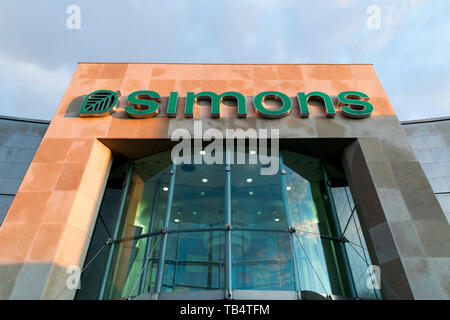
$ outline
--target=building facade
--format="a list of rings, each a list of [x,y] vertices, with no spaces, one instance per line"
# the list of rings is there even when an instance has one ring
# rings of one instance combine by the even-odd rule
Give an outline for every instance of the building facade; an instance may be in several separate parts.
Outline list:
[[[406,124],[403,130],[371,65],[263,65],[129,64],[80,63],[23,180],[0,230],[0,263],[1,299],[117,299],[131,297],[141,299],[299,299],[322,298],[413,299],[449,299],[449,225],[433,189],[446,209],[447,185],[448,127],[444,121],[432,123],[433,134],[413,129],[416,124]],[[265,156],[260,135],[256,146],[252,144],[252,136],[234,137],[231,146],[224,141],[211,148],[211,138],[227,137],[227,131],[252,133],[267,134],[272,157]],[[187,134],[195,141],[190,154],[177,153],[185,162],[173,163],[178,138]],[[427,163],[433,163],[443,176],[426,178]],[[81,289],[69,284],[81,274]],[[241,149],[237,146],[240,139],[246,141]],[[408,135],[417,153],[410,147]]]
[[[442,208],[449,222],[450,222],[450,118],[445,118],[431,119],[419,121],[406,121],[402,123],[404,129],[415,152],[416,156],[419,161]]]
[[[0,116],[0,225],[5,217],[29,166],[49,125],[49,121],[35,120]]]
[[[2,170],[0,200],[0,226],[7,213],[26,172],[51,121],[0,116],[1,137],[0,152],[0,163]],[[400,122],[402,126],[431,186],[449,222],[450,222],[450,128],[450,117],[439,118]]]

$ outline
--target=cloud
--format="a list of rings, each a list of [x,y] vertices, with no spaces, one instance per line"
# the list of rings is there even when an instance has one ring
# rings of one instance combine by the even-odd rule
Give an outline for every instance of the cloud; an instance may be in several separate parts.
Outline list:
[[[0,55],[0,69],[2,72],[0,75],[0,84],[1,92],[0,96],[1,114],[13,116],[23,116],[31,118],[44,119],[51,119],[62,96],[66,87],[69,83],[73,70],[69,70],[60,68],[49,70],[35,64],[18,61],[10,58],[5,58]]]
[[[16,112],[16,116],[50,118],[64,92],[66,80],[80,61],[178,62],[267,63],[373,63],[400,119],[408,119],[413,115],[422,119],[438,112],[445,117],[450,109],[444,99],[446,95],[438,90],[448,90],[441,82],[450,65],[448,60],[450,23],[446,13],[450,8],[450,2],[446,0],[437,1],[407,0],[403,1],[377,0],[368,2],[349,0],[305,2],[301,1],[245,0],[234,1],[216,0],[167,1],[163,0],[97,1],[34,1],[16,0],[3,3],[0,13],[0,51],[2,71],[0,87],[3,96],[0,113]],[[422,88],[427,88],[447,106],[431,110],[411,105],[410,101],[421,101],[420,94]],[[67,30],[66,25],[66,7],[75,3],[81,7],[81,30]],[[370,30],[366,28],[367,6],[377,4],[381,10],[381,30]],[[39,92],[48,103],[34,108],[28,107]],[[33,79],[39,79],[31,90],[23,91],[25,82],[30,86]],[[22,91],[20,108],[15,93]],[[15,80],[6,80],[6,73]]]

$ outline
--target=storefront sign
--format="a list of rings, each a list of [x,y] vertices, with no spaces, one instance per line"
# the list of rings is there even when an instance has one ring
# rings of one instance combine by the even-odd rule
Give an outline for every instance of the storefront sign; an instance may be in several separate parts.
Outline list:
[[[234,100],[237,104],[237,114],[239,118],[245,118],[247,114],[245,97],[241,93],[232,91],[217,94],[213,92],[205,91],[199,93],[187,92],[184,113],[185,118],[192,118],[194,106],[197,99],[208,99],[211,104],[211,117],[216,118],[220,117],[220,105],[224,99]],[[99,90],[91,93],[84,99],[80,112],[80,117],[104,117],[112,114],[117,110],[119,103],[120,91]],[[282,92],[274,91],[264,91],[254,96],[253,106],[258,114],[266,118],[280,118],[290,114],[292,106],[291,98]],[[157,92],[148,90],[140,90],[132,93],[128,96],[128,105],[124,108],[126,113],[133,118],[149,118],[158,114],[161,97]],[[373,111],[373,105],[368,102],[369,98],[366,94],[356,91],[343,91],[337,95],[338,104],[344,116],[352,118],[362,118],[369,117]],[[337,114],[331,97],[325,93],[318,91],[308,93],[298,92],[296,98],[298,102],[300,115],[303,119],[309,117],[309,109],[308,102],[313,99],[321,101],[324,106],[327,117],[332,118]],[[176,117],[178,103],[178,92],[170,92],[167,110],[167,117]],[[265,103],[267,99],[274,99],[281,102],[281,107],[275,110],[268,107]]]

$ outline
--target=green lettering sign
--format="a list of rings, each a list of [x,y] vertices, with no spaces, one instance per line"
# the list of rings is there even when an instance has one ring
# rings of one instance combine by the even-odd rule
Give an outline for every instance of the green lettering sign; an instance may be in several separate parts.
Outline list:
[[[254,105],[256,112],[264,117],[269,118],[280,118],[286,116],[290,113],[291,105],[291,101],[289,97],[285,94],[280,92],[274,91],[265,91],[256,95],[254,99]],[[281,100],[282,104],[281,108],[277,110],[272,110],[267,108],[265,101],[268,98],[272,98],[277,100]]]
[[[225,92],[219,95],[209,91],[199,93],[187,92],[184,113],[185,118],[192,118],[195,101],[200,98],[205,98],[209,100],[211,105],[211,116],[215,118],[220,117],[220,106],[226,98],[235,100],[237,104],[237,116],[244,119],[247,115],[245,98],[241,93],[232,91]],[[80,117],[103,117],[112,114],[117,108],[121,91],[99,90],[91,93],[84,99],[80,111]],[[254,97],[253,104],[257,113],[266,118],[280,118],[290,114],[292,103],[290,97],[279,91],[264,91]],[[148,90],[139,90],[131,93],[128,97],[128,105],[124,109],[129,116],[135,118],[148,118],[157,115],[159,111],[160,96],[157,92]],[[345,91],[338,94],[338,103],[344,116],[354,118],[362,118],[370,116],[374,109],[373,105],[368,102],[369,97],[364,93],[357,91]],[[322,102],[328,119],[335,117],[336,113],[331,97],[323,92],[315,91],[307,93],[298,91],[297,96],[301,118],[308,118],[310,113],[308,103],[312,98]],[[178,92],[170,92],[167,108],[167,117],[172,118],[177,116]],[[277,109],[269,107],[265,100],[270,98],[280,101],[282,105]]]
[[[335,117],[336,113],[332,100],[330,96],[322,92],[316,91],[306,94],[303,92],[298,92],[297,94],[300,110],[300,115],[303,119],[309,117],[309,113],[308,100],[313,99],[320,100],[324,104],[326,115],[329,119]]]
[[[177,111],[178,93],[179,92],[171,92],[169,98],[167,112],[167,116],[170,118],[176,117]]]
[[[159,106],[160,98],[159,94],[153,91],[145,90],[137,91],[131,93],[128,97],[128,102],[130,105],[124,108],[126,113],[130,116],[134,118],[147,118],[155,116],[159,111]]]
[[[224,98],[233,98],[237,100],[238,110],[238,117],[246,117],[246,113],[245,98],[241,93],[231,91],[222,93],[220,96],[213,92],[205,91],[196,94],[192,92],[187,92],[184,116],[188,118],[193,118],[193,107],[196,99],[201,98],[208,98],[211,103],[211,116],[214,118],[220,117],[220,105]]]
[[[89,94],[84,100],[80,109],[80,117],[104,117],[110,115],[115,112],[116,108],[117,108],[120,95],[120,91],[115,92],[108,90],[98,90]]]
[[[373,105],[367,101],[369,98],[366,94],[356,91],[345,91],[340,93],[339,93],[338,97],[339,103],[342,112],[345,116],[353,118],[364,118],[370,116],[374,109]]]

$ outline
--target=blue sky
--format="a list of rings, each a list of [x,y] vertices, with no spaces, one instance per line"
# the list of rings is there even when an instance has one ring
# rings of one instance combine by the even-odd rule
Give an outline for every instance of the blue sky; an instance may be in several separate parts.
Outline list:
[[[79,61],[133,62],[278,63],[372,63],[401,121],[443,116],[450,116],[450,0],[317,0],[313,1],[287,0],[211,0],[157,1],[141,0],[55,1],[3,0],[0,5],[0,114],[4,115],[42,119],[51,119]],[[81,10],[81,30],[71,30],[66,27],[67,14],[66,10],[69,5],[78,5]],[[375,4],[380,10],[380,29],[367,28],[367,8]]]

